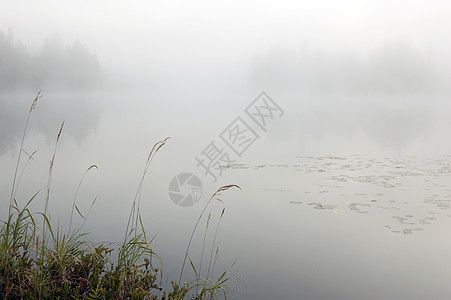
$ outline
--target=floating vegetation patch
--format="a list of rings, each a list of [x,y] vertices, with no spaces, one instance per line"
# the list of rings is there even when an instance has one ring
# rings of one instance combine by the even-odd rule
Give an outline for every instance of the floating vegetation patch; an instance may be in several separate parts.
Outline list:
[[[302,202],[300,201],[291,201],[288,203],[298,205],[302,204]]]
[[[338,206],[334,205],[327,205],[320,203],[309,203],[308,205],[314,206],[313,207],[314,209],[325,210],[335,209]]]
[[[399,223],[407,225],[416,225],[416,223],[412,222],[409,221],[409,218],[408,218],[401,216],[394,216],[391,218],[398,220],[399,222]]]
[[[348,205],[348,208],[353,211],[356,211],[358,213],[366,213],[369,211],[365,210],[364,209],[364,208],[368,208],[372,206],[371,204],[358,203],[354,202]]]
[[[449,209],[451,206],[451,199],[437,198],[439,197],[435,195],[433,196],[425,199],[424,202],[425,203],[434,205],[441,209]]]
[[[423,219],[422,219],[418,221],[420,224],[426,225],[430,225],[431,223]]]
[[[255,171],[266,167],[292,170],[295,177],[303,183],[291,188],[290,192],[297,193],[302,201],[289,201],[290,204],[298,205],[303,202],[308,204],[305,208],[327,211],[345,215],[361,214],[373,222],[380,222],[384,220],[381,226],[391,232],[409,235],[424,231],[433,223],[442,217],[451,217],[451,199],[451,155],[433,159],[423,159],[416,156],[375,158],[364,155],[354,155],[343,157],[331,155],[327,156],[298,156],[292,165],[283,164],[267,165],[263,164],[252,166]],[[250,167],[242,164],[233,164],[229,168],[245,169]],[[287,191],[284,189],[268,189],[268,191]]]

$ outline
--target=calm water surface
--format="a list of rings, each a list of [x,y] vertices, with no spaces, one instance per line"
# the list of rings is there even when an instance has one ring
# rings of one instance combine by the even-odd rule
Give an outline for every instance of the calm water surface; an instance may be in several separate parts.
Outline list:
[[[57,153],[49,205],[52,221],[65,227],[70,215],[70,207],[81,176],[90,165],[97,164],[100,170],[91,170],[85,178],[77,200],[79,208],[86,213],[93,199],[98,197],[85,226],[95,241],[118,242],[123,237],[129,210],[149,151],[154,142],[168,136],[172,137],[153,162],[144,184],[141,207],[144,223],[150,236],[155,236],[154,249],[162,258],[165,283],[178,278],[189,236],[200,212],[209,198],[223,184],[238,184],[242,190],[232,189],[221,194],[220,201],[214,200],[201,222],[189,254],[195,264],[199,264],[207,214],[211,213],[202,271],[206,271],[214,234],[221,212],[225,208],[217,239],[218,258],[215,267],[215,277],[238,259],[233,268],[234,273],[247,287],[231,285],[233,299],[407,299],[449,299],[451,295],[449,280],[451,273],[451,239],[448,232],[451,227],[451,156],[437,155],[389,155],[357,153],[344,155],[329,149],[327,155],[306,155],[270,140],[271,131],[254,145],[243,157],[224,167],[222,176],[216,183],[197,166],[194,158],[240,113],[243,105],[236,105],[219,115],[203,114],[194,108],[177,109],[169,105],[154,108],[149,104],[133,109],[122,98],[110,104],[114,109],[105,109],[99,120],[89,119],[94,126],[87,131],[74,115],[68,119]],[[24,172],[16,198],[22,204],[47,183],[48,165],[54,146],[54,135],[41,135],[34,124],[24,146],[30,153],[37,149],[36,160],[29,163]],[[182,172],[194,172],[203,183],[203,196],[195,206],[184,208],[171,203],[167,187],[173,177]],[[1,198],[8,200],[16,158],[14,151],[1,155]],[[44,193],[42,191],[32,205],[35,210],[42,210]],[[2,201],[1,217],[6,215],[7,201]],[[33,120],[42,126],[42,116],[37,115]],[[184,277],[187,281],[192,275],[188,266]],[[45,125],[58,131],[58,123]]]

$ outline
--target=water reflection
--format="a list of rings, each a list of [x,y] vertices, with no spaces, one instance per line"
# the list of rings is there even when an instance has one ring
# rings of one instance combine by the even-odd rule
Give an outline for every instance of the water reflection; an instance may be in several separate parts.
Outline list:
[[[65,120],[65,135],[79,143],[86,139],[88,135],[95,131],[99,124],[105,107],[104,103],[105,95],[99,96],[99,93],[49,92],[43,92],[43,97],[39,99],[37,107],[30,119],[29,130],[29,135],[36,132],[45,136],[48,141],[53,140],[57,132],[62,121]],[[0,93],[0,156],[4,154],[11,149],[15,149],[17,141],[21,138],[23,131],[24,123],[31,104],[36,95],[32,93]]]

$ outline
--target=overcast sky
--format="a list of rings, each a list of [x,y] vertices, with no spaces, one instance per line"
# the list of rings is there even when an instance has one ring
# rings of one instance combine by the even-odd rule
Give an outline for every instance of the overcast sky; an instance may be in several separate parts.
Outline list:
[[[449,211],[443,210],[449,201],[449,155],[451,151],[451,0],[225,0],[133,0],[129,1],[103,0],[0,0],[0,31],[7,35],[9,28],[29,52],[29,62],[8,60],[9,66],[26,66],[10,78],[4,60],[9,57],[0,34],[0,77],[0,94],[0,197],[3,201],[0,218],[5,215],[21,138],[30,103],[40,88],[43,94],[32,114],[23,149],[30,153],[39,150],[25,170],[26,156],[22,155],[23,176],[17,196],[21,205],[48,183],[48,169],[61,121],[65,122],[54,165],[50,211],[64,223],[75,194],[80,208],[84,213],[95,196],[100,195],[89,221],[101,241],[121,240],[128,211],[152,145],[168,136],[172,137],[152,162],[143,193],[143,219],[168,251],[160,251],[164,259],[184,248],[196,210],[184,210],[172,203],[167,192],[168,183],[178,174],[188,172],[198,175],[204,185],[204,201],[222,184],[238,184],[244,189],[238,194],[223,194],[227,210],[221,230],[220,261],[224,254],[240,258],[238,271],[243,264],[250,291],[273,292],[274,280],[266,275],[279,269],[282,276],[275,281],[282,294],[328,295],[341,299],[364,298],[384,287],[382,294],[401,299],[411,299],[438,290],[449,291],[446,285],[449,255]],[[423,200],[430,220],[443,216],[429,231],[415,233],[416,240],[402,234],[385,239],[387,229],[377,234],[378,226],[396,218],[383,214],[354,215],[356,204],[366,208],[390,208],[391,214],[405,215],[408,201],[416,215],[422,208]],[[240,156],[233,153],[219,136],[238,116],[251,123],[259,139]],[[213,142],[231,155],[231,160],[244,168],[231,168],[215,183],[196,160]],[[285,113],[269,123],[266,132],[254,124],[243,111],[264,90]],[[328,209],[312,213],[311,204],[321,207],[328,202],[349,208],[343,217]],[[372,156],[424,155],[433,160],[409,159],[372,160]],[[26,88],[2,89],[5,84],[22,77],[35,84]],[[89,172],[78,195],[77,185],[83,172],[94,163],[100,168]],[[48,73],[50,79],[41,87],[32,79]],[[378,182],[397,185],[398,190],[378,189]],[[45,192],[32,202],[39,210],[43,207]],[[335,174],[347,174],[343,181],[330,183]],[[57,66],[52,66],[53,53],[61,54]],[[42,55],[46,38],[52,47]],[[76,89],[88,83],[92,83],[91,90]],[[179,264],[183,256],[173,256],[172,263]],[[281,262],[271,265],[278,250]],[[64,79],[73,85],[65,89]]]
[[[1,0],[0,27],[3,31],[10,27],[26,45],[35,46],[41,44],[44,39],[56,33],[69,43],[78,38],[95,51],[104,63],[143,70],[156,69],[162,72],[185,74],[194,67],[207,72],[213,68],[237,69],[246,67],[247,60],[255,53],[264,53],[275,46],[296,49],[306,45],[331,53],[350,52],[366,54],[376,47],[381,47],[385,43],[399,39],[405,39],[414,47],[430,55],[447,55],[451,49],[450,21],[451,3],[443,0],[423,1],[418,0],[402,1],[368,1],[356,0],[335,1],[329,0],[311,1],[99,1],[5,1]]]
[[[67,46],[78,40],[96,55],[108,79],[106,86],[122,92],[145,92],[144,96],[134,97],[133,107],[137,109],[159,106],[179,107],[194,111],[192,104],[199,104],[205,113],[220,114],[230,104],[232,113],[238,112],[262,90],[279,99],[290,113],[275,136],[293,139],[306,134],[301,128],[309,127],[309,134],[318,138],[325,134],[341,130],[345,134],[361,130],[381,145],[392,145],[397,149],[408,140],[415,141],[417,134],[430,135],[436,127],[443,127],[437,114],[445,111],[441,105],[435,112],[432,103],[439,103],[447,108],[451,62],[451,2],[435,0],[429,1],[365,1],[359,0],[331,1],[131,1],[0,1],[0,30],[6,32],[9,27],[30,52],[37,51],[45,39],[57,35]],[[317,115],[324,110],[340,125],[332,124]],[[101,111],[80,107],[77,112],[90,111],[89,120]],[[78,140],[91,131],[81,127]],[[408,110],[398,103],[408,103]],[[356,103],[356,97],[366,104]],[[128,90],[129,85],[140,89]],[[330,96],[318,98],[322,93]]]

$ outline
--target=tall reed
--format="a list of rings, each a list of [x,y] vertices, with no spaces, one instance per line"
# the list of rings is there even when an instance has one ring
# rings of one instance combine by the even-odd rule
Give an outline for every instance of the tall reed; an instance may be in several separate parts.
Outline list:
[[[8,217],[0,226],[0,295],[5,299],[150,299],[180,300],[186,299],[190,292],[197,289],[193,299],[202,300],[215,298],[218,292],[222,292],[227,299],[227,287],[225,283],[230,279],[227,270],[215,281],[209,279],[210,265],[214,264],[211,252],[207,276],[204,282],[200,281],[210,217],[207,221],[199,268],[199,276],[196,272],[196,278],[182,285],[172,281],[172,291],[162,291],[163,272],[152,264],[152,258],[160,259],[151,248],[152,239],[147,239],[140,211],[140,203],[144,180],[153,159],[162,146],[167,142],[167,138],[155,144],[149,153],[143,173],[132,203],[128,219],[124,241],[118,245],[116,260],[111,259],[112,248],[86,240],[87,233],[82,230],[85,223],[97,198],[95,198],[86,214],[81,212],[77,203],[77,198],[86,175],[91,169],[98,169],[97,165],[90,166],[84,173],[77,187],[70,211],[69,231],[64,231],[60,224],[52,225],[49,210],[50,192],[58,145],[63,131],[64,122],[60,125],[49,167],[43,210],[37,213],[30,211],[29,207],[40,191],[35,193],[21,209],[15,198],[18,187],[28,163],[33,160],[36,151],[29,155],[23,147],[31,113],[35,108],[41,93],[38,93],[31,106],[26,122],[14,175],[9,205]],[[209,200],[200,214],[192,233],[185,254],[185,264],[194,234],[203,215],[212,200],[217,198],[222,192],[238,185],[230,185],[219,188]],[[81,226],[73,226],[73,218],[76,211],[83,219]],[[18,177],[22,151],[29,157]],[[213,242],[214,248],[221,218],[224,213],[224,208],[217,225]],[[43,218],[42,229],[35,220],[36,215]],[[161,276],[158,284],[157,275]],[[183,273],[183,264],[180,279]],[[196,271],[190,259],[192,267]],[[197,293],[198,288],[202,289]]]
[[[128,220],[124,239],[124,243],[126,242],[129,235],[133,232],[137,235],[138,224],[138,220],[142,226],[142,221],[140,215],[140,210],[139,212],[140,205],[141,195],[145,177],[152,161],[156,154],[166,143],[170,139],[168,137],[156,143],[152,148],[147,158],[146,164],[139,184],[132,203],[131,209]],[[146,232],[143,230],[143,235]]]
[[[212,260],[213,253],[214,247],[216,243],[217,236],[221,221],[225,211],[225,208],[223,208],[220,216],[218,222],[215,232],[211,250],[210,255],[208,267],[207,276],[206,278],[209,278],[210,274],[210,268]],[[214,260],[212,271],[212,277],[214,274],[214,265],[216,261],[216,259]],[[218,247],[216,253],[215,258],[218,252]]]
[[[33,100],[28,113],[23,133],[22,137],[17,161],[16,166],[14,173],[10,199],[9,204],[8,215],[8,219],[9,219],[11,212],[11,206],[13,202],[13,197],[15,192],[16,186],[16,181],[17,173],[18,171],[21,158],[21,155],[26,134],[29,122],[32,112],[35,108],[37,104],[38,100],[41,96],[41,92],[39,91],[36,96],[34,100]]]
[[[91,165],[84,173],[78,185],[74,198],[72,206],[70,220],[69,225],[68,234],[71,232],[74,209],[76,209],[76,210],[81,217],[85,220],[86,220],[86,217],[83,216],[80,211],[76,204],[76,200],[81,186],[86,175],[90,170],[96,168],[94,169],[98,170],[98,166],[96,165]],[[95,202],[95,201],[96,200],[92,201]],[[89,210],[90,211],[91,207]]]
[[[237,188],[241,190],[241,189],[238,185],[232,184],[220,187],[210,198],[207,202],[200,214],[196,222],[191,234],[187,247],[182,265],[182,266],[179,277],[178,284],[180,284],[186,263],[186,260],[188,256],[190,246],[193,239],[194,233],[195,233],[199,223],[205,211],[213,199],[218,196],[224,191],[226,191],[231,188]]]

